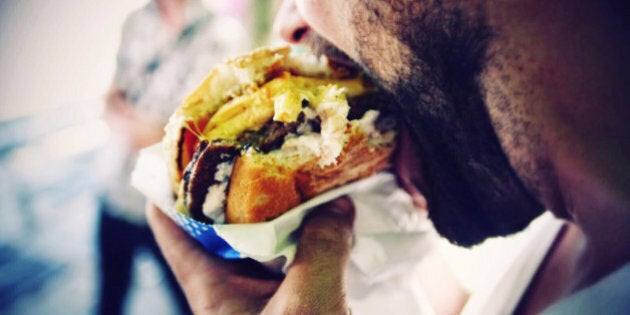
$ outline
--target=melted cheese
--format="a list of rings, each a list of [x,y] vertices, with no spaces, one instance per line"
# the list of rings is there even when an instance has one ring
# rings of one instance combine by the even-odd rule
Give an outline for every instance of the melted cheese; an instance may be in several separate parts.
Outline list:
[[[313,78],[294,76],[288,73],[284,74],[268,82],[254,92],[234,98],[221,107],[210,119],[202,133],[201,138],[208,140],[221,139],[235,139],[246,130],[258,130],[270,120],[285,122],[291,122],[296,121],[303,107],[304,100],[311,107],[317,110],[320,105],[334,101],[335,104],[344,103],[347,107],[346,96],[354,96],[364,93],[366,89],[359,78],[345,80]]]

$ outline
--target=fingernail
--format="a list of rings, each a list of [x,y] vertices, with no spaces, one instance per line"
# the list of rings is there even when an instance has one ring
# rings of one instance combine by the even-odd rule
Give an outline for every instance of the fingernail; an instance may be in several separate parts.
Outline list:
[[[354,212],[354,206],[351,200],[347,197],[342,197],[331,202],[327,208],[330,211],[337,214],[347,216],[353,216]]]

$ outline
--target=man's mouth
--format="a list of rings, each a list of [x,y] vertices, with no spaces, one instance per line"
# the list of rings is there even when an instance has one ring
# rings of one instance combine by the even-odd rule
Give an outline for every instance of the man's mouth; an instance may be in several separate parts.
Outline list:
[[[359,71],[360,67],[355,63],[349,59],[337,55],[325,54],[327,58],[330,65],[335,69],[343,68],[348,70],[349,71],[354,72]]]
[[[406,191],[410,196],[415,206],[420,209],[428,210],[428,202],[421,190],[425,183],[422,177],[422,173],[420,168],[421,162],[420,156],[416,152],[416,150],[413,146],[407,130],[404,126],[401,126],[398,144],[398,148],[394,164],[395,171],[400,187]]]
[[[428,206],[427,200],[419,188],[424,182],[421,177],[419,168],[420,164],[418,156],[414,154],[416,150],[412,145],[406,131],[401,131],[401,137],[395,165],[397,175],[399,184],[410,196],[414,204],[417,208],[426,210]],[[320,36],[312,32],[307,35],[306,43],[317,56],[325,56],[332,68],[338,71],[342,71],[350,75],[362,70],[362,67],[354,61],[345,53]]]
[[[318,56],[326,56],[327,59],[332,68],[338,71],[343,71],[351,75],[361,70],[361,66],[355,62],[345,53],[320,36],[312,32],[310,32],[306,40],[306,45],[309,46],[312,52]]]

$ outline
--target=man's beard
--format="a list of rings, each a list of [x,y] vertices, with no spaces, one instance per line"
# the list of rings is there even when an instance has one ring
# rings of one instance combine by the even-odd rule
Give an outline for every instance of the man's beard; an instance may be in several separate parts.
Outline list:
[[[471,246],[482,242],[489,237],[506,235],[522,230],[545,209],[524,186],[512,168],[500,144],[489,117],[478,79],[486,61],[487,46],[492,37],[482,18],[467,19],[461,11],[446,12],[442,10],[414,17],[404,30],[397,29],[397,36],[413,51],[413,56],[405,56],[407,71],[398,72],[410,74],[395,81],[379,78],[379,65],[392,63],[382,61],[383,54],[370,51],[379,43],[372,43],[369,34],[357,37],[360,57],[357,61],[396,102],[398,114],[405,123],[421,158],[422,181],[414,183],[427,198],[430,216],[438,232],[453,243],[463,246]],[[314,37],[310,42],[321,52],[341,58],[346,55],[320,39]],[[357,20],[357,27],[361,28],[366,20]]]

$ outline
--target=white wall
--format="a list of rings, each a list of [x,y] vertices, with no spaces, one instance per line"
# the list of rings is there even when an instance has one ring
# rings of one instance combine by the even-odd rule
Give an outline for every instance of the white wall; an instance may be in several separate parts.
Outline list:
[[[98,102],[108,87],[114,70],[115,56],[119,43],[122,23],[129,12],[142,6],[150,0],[0,0],[0,121],[37,112],[42,110],[66,105]],[[243,10],[248,0],[202,0],[209,8],[219,13],[237,15],[239,11]]]
[[[37,0],[1,0],[0,5],[0,121],[10,118],[25,115],[49,108],[84,102],[94,102],[99,100],[106,90],[113,74],[115,55],[119,42],[121,27],[126,14],[144,4],[146,0],[65,0],[59,1]]]

